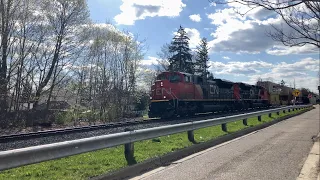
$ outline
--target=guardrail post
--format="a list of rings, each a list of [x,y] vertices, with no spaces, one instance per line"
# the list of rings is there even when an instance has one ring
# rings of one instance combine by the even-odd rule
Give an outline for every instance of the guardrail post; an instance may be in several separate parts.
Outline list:
[[[247,121],[247,119],[243,119],[243,125],[248,126]]]
[[[280,114],[279,110],[277,113],[276,111],[277,115],[281,115]]]
[[[225,132],[227,132],[227,124],[225,123],[220,126],[222,126],[222,130]]]
[[[126,160],[129,166],[130,165],[135,164],[137,163],[134,156],[134,144],[133,142],[129,142],[131,143],[124,144],[124,151]],[[128,127],[127,129],[126,127],[125,132],[130,131],[131,131]]]
[[[270,114],[267,116],[271,118],[272,117],[272,113],[268,113]]]
[[[194,132],[192,129],[191,131],[187,131],[188,136],[188,140],[193,143],[197,143],[196,142],[194,138]]]
[[[289,112],[292,110],[288,109],[288,113]]]
[[[258,116],[258,121],[261,121],[261,116]]]

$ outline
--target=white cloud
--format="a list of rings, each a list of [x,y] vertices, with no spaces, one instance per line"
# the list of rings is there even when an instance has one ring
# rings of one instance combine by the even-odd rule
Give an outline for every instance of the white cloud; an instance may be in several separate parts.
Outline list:
[[[270,68],[274,66],[270,63],[269,63],[262,61],[258,61],[244,62],[234,61],[225,63],[221,62],[216,62],[210,61],[209,63],[210,69],[209,67],[209,71],[213,72],[216,74],[234,75],[236,76],[252,74],[260,73],[261,71],[261,69]]]
[[[211,2],[209,6],[211,7],[214,6],[215,8],[216,4],[215,2]]]
[[[281,56],[281,55],[298,54],[315,54],[319,52],[318,48],[315,47],[315,46],[308,44],[307,45],[299,47],[291,47],[280,45],[274,45],[273,47],[266,50],[266,53],[273,55]]]
[[[235,12],[234,8],[238,8],[242,12],[248,11],[248,7],[234,3],[236,4],[230,4],[228,7],[221,10],[217,9],[215,13],[207,14],[207,16],[211,21],[212,25],[216,26],[216,29],[210,34],[214,39],[208,42],[212,52],[218,52],[225,51],[237,53],[248,53],[255,54],[263,52],[273,55],[302,54],[313,54],[317,53],[315,46],[307,45],[303,47],[285,47],[281,44],[273,40],[268,34],[274,30],[270,25],[280,26],[283,25],[284,30],[288,32],[290,28],[283,23],[280,17],[275,14],[271,11],[264,10],[263,8],[256,8],[244,16],[242,16]]]
[[[210,67],[209,70],[215,74],[220,75],[227,75],[248,77],[247,83],[251,84],[255,84],[258,78],[262,78],[262,80],[271,80],[278,83],[282,80],[284,80],[288,86],[290,83],[292,87],[293,85],[294,78],[297,88],[302,88],[300,87],[308,88],[313,91],[317,93],[318,79],[315,75],[319,69],[319,59],[307,58],[292,63],[282,62],[276,64],[272,64],[267,62],[262,61],[240,62],[235,61],[226,63],[220,62],[209,62]]]
[[[189,17],[192,21],[196,22],[200,22],[201,20],[200,14],[192,14],[194,15],[190,15]]]
[[[148,56],[148,59],[142,60],[140,62],[141,65],[148,65],[146,66],[157,65],[158,63],[157,58],[156,57]]]
[[[193,28],[184,28],[185,32],[186,32],[189,39],[189,47],[192,49],[196,48],[199,44],[201,40],[200,33],[197,29]],[[177,32],[172,32],[172,33],[174,36],[177,35]]]
[[[226,56],[223,56],[223,59],[230,60],[230,57]]]
[[[319,69],[319,60],[314,59],[310,58],[306,58],[294,63],[289,64],[291,63],[282,62],[276,65],[275,66],[272,70],[272,72],[277,73],[295,72],[306,72],[310,71],[317,72]]]
[[[211,2],[209,5],[209,7],[208,6],[203,8],[205,9],[205,10],[209,8],[210,8],[217,6],[218,5],[214,2]]]
[[[196,48],[199,44],[201,40],[200,33],[197,29],[191,28],[185,28],[185,30],[190,40],[189,43],[190,48],[192,49]]]
[[[153,17],[157,16],[164,17],[177,17],[186,5],[180,0],[127,0],[121,0],[123,1],[123,3],[120,7],[120,8],[122,12],[120,14],[116,15],[114,19],[118,24],[129,25],[133,25],[136,20],[142,20],[146,18],[147,17]]]

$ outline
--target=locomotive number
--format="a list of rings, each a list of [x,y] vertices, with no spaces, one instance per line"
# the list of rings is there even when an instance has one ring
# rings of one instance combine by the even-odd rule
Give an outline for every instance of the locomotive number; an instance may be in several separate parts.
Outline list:
[[[210,85],[210,94],[219,94],[219,90],[218,86],[214,85]]]

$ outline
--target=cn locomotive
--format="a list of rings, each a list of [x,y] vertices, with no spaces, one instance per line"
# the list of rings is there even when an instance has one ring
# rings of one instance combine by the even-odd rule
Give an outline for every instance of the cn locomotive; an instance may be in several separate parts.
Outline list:
[[[151,88],[151,97],[150,95],[151,102],[149,106],[149,112],[148,114],[150,118],[156,117],[167,118],[175,116],[188,116],[200,113],[235,110],[242,110],[250,108],[264,108],[270,106],[269,99],[269,94],[267,90],[260,86],[251,85],[239,82],[232,82],[220,79],[210,79],[212,80],[205,79],[200,76],[190,74],[182,72],[167,72],[167,71],[159,74]]]

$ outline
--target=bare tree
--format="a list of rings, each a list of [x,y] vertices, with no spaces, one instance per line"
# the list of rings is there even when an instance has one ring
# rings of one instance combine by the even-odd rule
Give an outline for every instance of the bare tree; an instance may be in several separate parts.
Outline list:
[[[157,61],[157,70],[158,72],[162,71],[166,71],[169,70],[169,57],[170,59],[173,55],[174,54],[169,51],[170,44],[166,43],[167,44],[164,44],[161,48],[160,52],[157,53],[158,58]]]
[[[9,53],[8,67],[9,65],[8,74],[9,89],[11,92],[11,99],[9,109],[12,110],[18,111],[20,107],[20,103],[29,103],[29,99],[26,97],[30,97],[32,92],[32,87],[29,81],[31,80],[30,75],[34,68],[35,67],[33,63],[32,54],[37,49],[42,38],[42,33],[38,30],[41,29],[43,24],[41,23],[42,19],[41,16],[35,14],[37,7],[37,0],[26,0],[21,2],[20,12],[17,15],[15,25],[13,31],[12,41],[13,40],[11,51]],[[24,97],[22,97],[22,90],[23,94]]]
[[[13,31],[21,5],[21,1],[17,0],[0,0],[0,40],[1,38],[0,47],[0,101],[0,113],[3,113],[7,111],[8,107],[8,96],[9,92],[8,89],[8,85],[10,76],[8,74],[8,56],[10,51],[12,51],[12,45],[14,41],[13,38]]]
[[[42,77],[39,81],[39,85],[35,94],[35,101],[34,106],[36,107],[38,104],[40,96],[44,89],[48,84],[52,77],[56,77],[58,71],[60,60],[64,58],[70,58],[70,56],[76,54],[79,45],[81,45],[77,38],[77,34],[81,28],[81,25],[87,23],[88,17],[88,11],[87,6],[85,0],[46,0],[42,2],[41,7],[48,23],[49,33],[52,37],[48,38],[49,44],[53,46],[52,52],[49,54],[53,54],[47,60],[45,64],[49,67],[48,71],[42,75]],[[56,78],[53,78],[51,84],[55,84]],[[50,96],[49,99],[50,102]]]
[[[319,35],[320,27],[320,0],[290,0],[286,1],[258,0],[228,0],[224,1],[208,0],[211,2],[215,2],[220,4],[231,3],[238,3],[249,8],[244,11],[237,9],[236,10],[239,14],[244,15],[255,9],[260,8],[271,11],[278,15],[282,19],[282,24],[278,25],[272,24],[274,31],[268,33],[273,40],[281,42],[284,46],[303,46],[308,44],[320,48],[320,33]]]
[[[92,117],[90,118],[110,119],[114,119],[123,115],[128,110],[134,99],[136,91],[137,71],[139,65],[139,61],[142,59],[144,46],[142,42],[138,41],[138,35],[134,36],[127,32],[115,31],[112,25],[105,24],[103,25],[93,25],[91,36],[91,43],[85,60],[76,62],[74,69],[75,69],[77,88],[78,88],[77,93],[82,105],[90,109]]]
[[[0,121],[8,114],[21,114],[21,110],[28,109],[39,107],[38,104],[45,102],[47,110],[53,100],[58,99],[69,102],[68,96],[76,95],[74,107],[91,110],[90,117],[98,115],[100,119],[112,119],[123,116],[138,97],[137,82],[139,63],[143,56],[145,42],[138,41],[138,36],[125,31],[121,32],[109,24],[91,24],[88,17],[89,13],[85,0],[0,0],[0,82],[0,113],[5,116],[0,117]],[[24,112],[25,113],[43,113],[39,111]],[[110,26],[108,30],[100,26]],[[22,102],[24,107],[27,102],[27,107],[22,108]],[[1,121],[5,123],[10,121]]]

